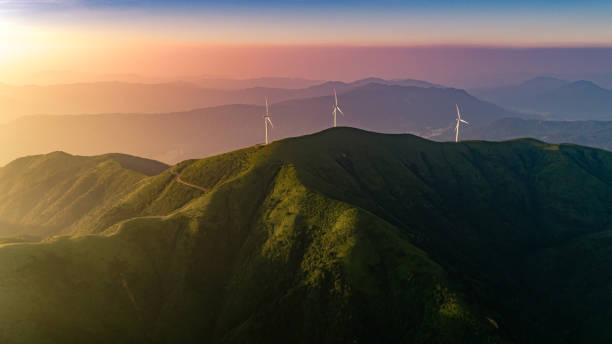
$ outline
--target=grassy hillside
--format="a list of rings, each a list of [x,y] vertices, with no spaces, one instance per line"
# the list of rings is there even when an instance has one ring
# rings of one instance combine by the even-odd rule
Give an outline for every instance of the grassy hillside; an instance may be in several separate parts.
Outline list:
[[[606,343],[612,339],[605,325],[612,307],[609,239],[612,213],[612,153],[569,145],[550,145],[537,141],[435,143],[409,135],[381,135],[348,128],[338,128],[311,135],[250,148],[207,159],[182,162],[175,168],[182,180],[208,189],[207,193],[178,183],[168,171],[148,179],[91,223],[87,231],[101,234],[51,240],[40,244],[14,243],[0,247],[0,303],[0,337],[5,342],[129,342],[239,343],[250,342],[413,342],[418,343],[581,342]]]
[[[2,302],[7,305],[0,313],[0,326],[4,341],[33,342],[117,342],[216,342],[231,343],[254,342],[383,342],[410,341],[419,343],[467,341],[485,343],[498,337],[484,315],[467,303],[441,267],[408,241],[395,227],[367,211],[307,189],[299,180],[295,168],[272,160],[264,147],[250,157],[248,166],[235,164],[219,166],[227,161],[239,161],[240,152],[207,161],[192,162],[184,170],[184,178],[197,177],[195,167],[212,169],[218,176],[202,175],[197,180],[215,187],[202,197],[196,197],[179,211],[164,218],[136,218],[123,222],[115,234],[107,236],[89,236],[52,241],[42,244],[7,245],[0,249],[1,260],[0,273],[10,281],[0,286]]]
[[[73,232],[84,219],[89,219],[102,210],[117,202],[147,176],[158,174],[169,166],[155,161],[119,154],[111,154],[93,157],[73,156],[59,151],[44,155],[21,158],[0,169],[0,237],[28,234],[43,237],[54,234]]]

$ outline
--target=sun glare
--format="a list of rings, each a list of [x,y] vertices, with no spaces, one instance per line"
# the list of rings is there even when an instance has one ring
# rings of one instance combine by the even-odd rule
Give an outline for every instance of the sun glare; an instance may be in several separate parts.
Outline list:
[[[8,26],[5,22],[5,18],[0,14],[0,61],[4,61],[5,60],[8,53],[7,43],[8,39]]]
[[[2,81],[7,82],[11,75],[15,75],[24,70],[31,70],[33,66],[41,64],[47,61],[53,60],[57,52],[62,46],[62,40],[55,31],[40,27],[36,27],[12,21],[4,14],[0,13],[0,70],[2,70]]]
[[[21,48],[19,42],[26,43],[23,41],[25,38],[23,29],[16,25],[12,23],[4,16],[0,14],[0,62],[6,63],[15,59],[18,58],[18,53]]]

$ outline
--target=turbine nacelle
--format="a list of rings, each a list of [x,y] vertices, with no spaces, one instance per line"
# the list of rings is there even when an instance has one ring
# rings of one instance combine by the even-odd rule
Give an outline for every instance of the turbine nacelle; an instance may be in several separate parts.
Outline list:
[[[273,129],[274,127],[274,126],[271,120],[271,116],[266,115],[265,117],[264,115],[264,120],[267,124],[268,122]]]

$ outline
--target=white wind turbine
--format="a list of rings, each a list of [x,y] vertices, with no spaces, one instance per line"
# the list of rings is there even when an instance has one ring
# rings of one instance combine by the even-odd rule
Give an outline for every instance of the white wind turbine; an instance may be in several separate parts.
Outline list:
[[[456,125],[455,129],[456,135],[456,141],[454,142],[458,142],[458,140],[460,124],[462,122],[466,124],[470,124],[468,122],[462,119],[461,118],[461,113],[459,108],[457,104],[456,103],[457,114]]]
[[[344,115],[338,104],[338,100],[335,88],[334,89],[334,98],[335,102],[332,113],[334,122],[334,127],[336,127],[336,120],[337,112],[340,112],[340,114]]]
[[[272,128],[274,127],[273,123],[272,123],[270,114],[269,113],[269,106],[267,96],[266,99],[266,112],[263,118],[264,118],[265,134],[265,142],[266,146],[269,142],[268,135],[268,122]]]

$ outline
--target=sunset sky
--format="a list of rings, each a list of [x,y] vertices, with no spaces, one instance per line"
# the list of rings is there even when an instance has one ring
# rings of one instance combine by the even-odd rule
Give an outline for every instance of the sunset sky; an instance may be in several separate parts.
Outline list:
[[[387,77],[413,77],[448,83],[471,82],[470,78],[507,73],[528,73],[533,70],[555,73],[571,70],[580,73],[612,72],[612,4],[608,1],[454,1],[448,0],[420,1],[225,1],[221,4],[214,1],[171,1],[33,0],[0,0],[0,82],[17,83],[31,82],[38,73],[58,71],[96,75],[126,73],[162,77],[179,77],[185,75],[201,75],[237,77],[290,76],[323,79],[351,79],[372,75]]]

